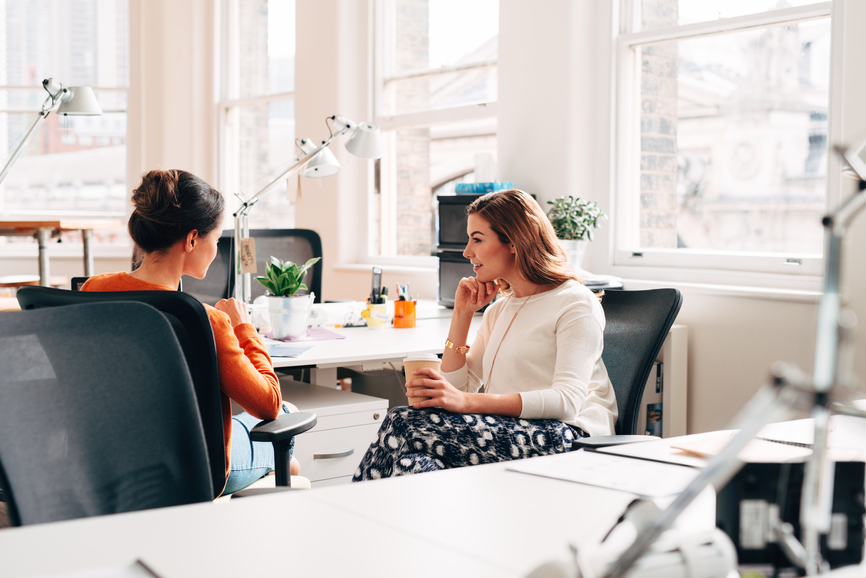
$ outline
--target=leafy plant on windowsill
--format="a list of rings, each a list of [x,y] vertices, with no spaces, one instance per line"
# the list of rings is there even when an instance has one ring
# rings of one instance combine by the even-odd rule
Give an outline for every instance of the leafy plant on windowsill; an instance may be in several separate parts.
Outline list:
[[[594,201],[589,201],[568,195],[547,202],[554,206],[548,211],[548,216],[555,230],[557,238],[564,240],[593,240],[593,230],[607,221],[607,216],[602,212]]]
[[[307,290],[308,288],[303,282],[307,270],[321,259],[321,257],[312,258],[300,267],[292,261],[283,261],[271,255],[271,262],[267,267],[266,276],[257,276],[256,280],[264,286],[273,296],[292,297],[300,290]]]

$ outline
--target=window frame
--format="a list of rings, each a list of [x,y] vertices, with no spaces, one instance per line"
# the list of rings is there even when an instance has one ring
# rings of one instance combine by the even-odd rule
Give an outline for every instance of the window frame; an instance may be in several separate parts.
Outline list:
[[[466,121],[497,118],[497,101],[492,101],[389,115],[384,114],[384,92],[387,82],[497,67],[499,58],[467,64],[415,70],[399,74],[391,74],[387,57],[387,47],[391,41],[393,32],[390,28],[386,0],[374,0],[369,29],[373,54],[371,70],[373,122],[378,125],[387,141],[399,130],[429,127]],[[395,266],[437,268],[439,260],[437,256],[399,255],[381,255],[374,250],[380,240],[373,238],[376,228],[372,221],[377,218],[382,225],[379,233],[384,236],[387,224],[395,221],[392,203],[386,202],[383,196],[394,197],[396,190],[390,191],[383,187],[383,176],[380,170],[380,162],[375,161],[373,184],[369,189],[367,197],[368,214],[365,225],[365,263],[376,263]],[[375,210],[375,195],[380,195],[379,212]]]
[[[631,150],[639,121],[639,101],[632,92],[641,90],[638,79],[639,62],[635,62],[632,47],[662,41],[680,40],[830,17],[831,21],[831,53],[828,113],[828,161],[826,185],[826,208],[839,205],[841,160],[831,151],[841,133],[842,3],[831,1],[706,22],[635,32],[630,31],[641,20],[632,0],[624,0],[618,13],[614,13],[615,38],[613,44],[615,62],[612,89],[615,100],[612,127],[611,214],[612,235],[610,249],[611,272],[622,277],[756,287],[771,287],[811,291],[819,289],[824,265],[823,258],[792,254],[729,252],[691,249],[652,249],[629,246],[628,231],[639,215],[639,209],[633,199],[640,173],[636,165],[640,158]]]
[[[238,98],[239,89],[234,80],[237,76],[239,54],[238,50],[237,7],[242,0],[219,0],[217,5],[216,28],[219,34],[215,35],[217,59],[216,58],[215,85],[218,174],[219,188],[227,198],[228,207],[238,207],[240,202],[238,196],[243,189],[229,190],[231,171],[236,171],[240,165],[238,159],[231,158],[230,152],[236,148],[228,144],[230,138],[238,136],[229,134],[229,116],[237,109],[248,106],[268,105],[280,102],[295,102],[295,90]],[[223,229],[234,228],[234,221],[227,217],[223,225]],[[247,197],[257,191],[247,192]],[[234,213],[234,208],[226,214]]]
[[[132,10],[128,7],[126,32],[128,36],[128,81],[126,86],[90,86],[95,94],[112,92],[123,93],[125,106],[121,108],[108,108],[102,107],[103,113],[122,113],[126,115],[126,158],[127,168],[124,172],[127,176],[126,189],[129,185],[128,181],[131,144],[128,139],[130,128],[129,105],[131,80],[136,72],[136,64],[131,57],[133,38],[129,27],[132,16]],[[58,218],[85,219],[89,218],[124,221],[128,214],[126,206],[122,211],[65,211],[50,208],[36,211],[5,210],[3,214],[11,218],[52,219]],[[0,85],[0,91],[18,91],[40,93],[37,105],[30,107],[0,107],[0,113],[28,115],[27,122],[32,121],[41,110],[41,105],[47,95],[44,91],[40,79],[35,79],[38,83],[32,86],[22,85]],[[94,256],[111,258],[129,255],[132,240],[122,236],[118,241],[111,243],[93,241],[92,250]],[[0,258],[32,258],[38,254],[37,243],[0,242]],[[83,248],[83,240],[51,244],[51,259],[80,259]],[[60,82],[64,82],[65,78],[56,78]],[[19,145],[20,140],[14,144]]]

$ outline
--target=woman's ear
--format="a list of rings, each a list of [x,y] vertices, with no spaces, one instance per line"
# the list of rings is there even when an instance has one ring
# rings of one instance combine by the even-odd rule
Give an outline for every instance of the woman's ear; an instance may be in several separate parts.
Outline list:
[[[186,252],[190,252],[194,249],[196,244],[199,240],[198,231],[196,230],[191,230],[187,235],[184,248]]]

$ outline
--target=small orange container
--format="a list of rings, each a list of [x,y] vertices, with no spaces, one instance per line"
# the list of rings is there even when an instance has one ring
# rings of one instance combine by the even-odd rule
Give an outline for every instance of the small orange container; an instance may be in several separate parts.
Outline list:
[[[394,328],[414,328],[416,325],[416,301],[398,301],[394,301]]]

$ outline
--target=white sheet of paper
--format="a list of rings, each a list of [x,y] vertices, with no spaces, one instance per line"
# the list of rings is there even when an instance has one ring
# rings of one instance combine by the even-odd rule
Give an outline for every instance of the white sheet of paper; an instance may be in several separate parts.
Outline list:
[[[317,343],[293,343],[261,337],[265,345],[269,355],[272,357],[296,357],[314,347]]]
[[[581,450],[566,454],[516,461],[509,465],[508,469],[513,471],[612,489],[649,497],[661,497],[676,494],[686,487],[700,472],[694,468]]]
[[[57,574],[44,575],[43,578],[155,578],[159,577],[150,570],[139,561],[137,561],[131,564],[123,566],[115,566],[57,573]]]

